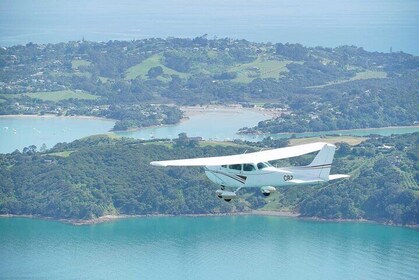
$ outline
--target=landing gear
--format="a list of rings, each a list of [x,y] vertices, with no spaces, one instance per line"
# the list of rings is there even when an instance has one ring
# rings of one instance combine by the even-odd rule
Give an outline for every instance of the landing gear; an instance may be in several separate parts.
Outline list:
[[[261,191],[263,195],[267,197],[272,193],[276,192],[276,188],[272,186],[263,186],[265,187],[261,187]]]
[[[216,194],[218,198],[223,199],[227,202],[230,202],[234,197],[235,199],[237,195],[236,194],[241,188],[242,187],[237,188],[234,192],[225,190],[225,186],[221,184],[220,189],[219,188],[216,192]]]
[[[218,189],[216,192],[216,196],[221,199],[223,198],[222,193],[223,195],[223,190],[222,189]]]

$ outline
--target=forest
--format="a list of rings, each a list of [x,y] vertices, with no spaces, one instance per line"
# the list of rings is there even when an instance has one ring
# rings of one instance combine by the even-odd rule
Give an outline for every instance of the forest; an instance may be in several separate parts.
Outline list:
[[[355,147],[344,143],[339,143],[331,173],[346,173],[351,175],[350,179],[318,185],[294,186],[279,188],[277,193],[265,198],[259,189],[242,189],[238,199],[229,203],[216,197],[215,191],[218,187],[207,180],[201,168],[160,168],[152,166],[148,162],[155,160],[226,155],[287,145],[287,140],[274,141],[269,139],[256,143],[241,143],[227,142],[216,144],[203,141],[190,141],[186,135],[182,134],[172,142],[163,139],[147,141],[105,136],[92,136],[69,143],[60,143],[48,150],[38,149],[34,146],[26,147],[23,151],[0,155],[0,214],[32,215],[57,219],[89,219],[109,214],[175,214],[196,214],[248,212],[252,210],[279,210],[296,212],[302,216],[329,219],[365,219],[384,223],[410,225],[419,225],[419,133],[387,137],[373,136]],[[308,164],[314,155],[309,155],[278,162],[279,166]]]
[[[101,42],[77,41],[54,44],[29,44],[0,49],[0,114],[17,114],[98,115],[119,120],[116,129],[120,130],[166,123],[177,123],[182,117],[178,105],[195,105],[240,103],[245,106],[266,105],[281,109],[282,114],[277,118],[259,123],[255,128],[242,128],[242,133],[262,133],[323,131],[339,129],[365,128],[416,124],[419,116],[418,83],[419,57],[401,52],[382,53],[366,51],[357,46],[343,46],[334,48],[314,47],[305,47],[299,44],[267,43],[258,43],[228,38],[212,39],[202,36],[194,38],[175,38]],[[144,115],[137,112],[145,105],[154,104],[153,111]],[[130,113],[122,114],[117,108],[123,106]],[[170,108],[158,108],[162,104],[171,104]]]

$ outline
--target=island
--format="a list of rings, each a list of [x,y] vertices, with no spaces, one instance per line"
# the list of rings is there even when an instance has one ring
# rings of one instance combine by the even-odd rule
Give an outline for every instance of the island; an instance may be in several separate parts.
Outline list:
[[[49,114],[105,117],[117,120],[114,130],[126,130],[157,125],[178,123],[184,116],[178,106],[184,105],[237,104],[244,107],[257,107],[274,115],[272,119],[261,122],[255,127],[243,128],[242,133],[258,134],[263,133],[300,132],[416,125],[419,119],[417,86],[419,57],[401,52],[382,53],[366,51],[359,47],[343,46],[335,48],[305,47],[299,44],[259,43],[229,38],[209,39],[205,36],[193,38],[157,38],[127,41],[90,42],[85,40],[54,44],[29,44],[0,48],[0,115],[23,114]]]

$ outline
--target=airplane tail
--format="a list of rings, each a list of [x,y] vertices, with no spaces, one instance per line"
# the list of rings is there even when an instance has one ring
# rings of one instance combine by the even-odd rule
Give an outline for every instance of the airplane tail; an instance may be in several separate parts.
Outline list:
[[[336,148],[336,146],[331,144],[325,144],[324,146],[318,153],[310,164],[306,166],[301,167],[289,168],[295,174],[300,174],[305,179],[294,179],[289,181],[298,184],[304,184],[318,182],[323,182],[343,178],[348,178],[349,175],[338,174],[330,175],[330,172]]]
[[[334,157],[336,146],[331,144],[325,144],[325,145],[318,153],[314,159],[308,166],[310,170],[310,173],[315,173],[312,175],[314,175],[322,180],[328,181],[332,162]]]

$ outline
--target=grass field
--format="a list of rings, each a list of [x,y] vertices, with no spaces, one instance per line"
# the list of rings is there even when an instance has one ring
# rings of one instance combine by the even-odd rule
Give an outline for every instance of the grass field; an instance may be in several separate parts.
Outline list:
[[[31,98],[36,98],[40,99],[44,101],[53,101],[57,102],[58,101],[72,98],[77,99],[82,99],[93,100],[98,98],[98,96],[92,95],[88,93],[84,92],[78,92],[70,90],[61,90],[63,91],[43,92],[26,93],[20,94],[27,96]]]
[[[72,60],[72,68],[75,69],[76,69],[81,66],[88,66],[92,63],[91,62],[84,60]]]
[[[98,77],[101,82],[104,83],[108,82],[110,79],[106,77],[98,76],[100,77]]]
[[[91,78],[91,76],[92,74],[88,72],[84,72],[74,71],[70,73],[66,72],[52,72],[51,75],[56,78],[59,77],[71,77],[75,76],[82,77]]]
[[[281,61],[275,60],[270,60],[263,58],[259,57],[254,61],[250,63],[242,64],[234,66],[229,69],[230,72],[237,72],[238,76],[234,81],[244,83],[248,83],[252,81],[256,78],[262,78],[264,79],[269,78],[273,78],[278,79],[282,73],[285,73],[289,71],[286,66],[294,61],[286,60]]]
[[[65,158],[71,155],[74,151],[62,151],[64,152],[58,152],[45,154],[49,156],[54,156],[61,157]]]
[[[200,147],[213,146],[219,146],[226,147],[231,146],[235,147],[240,146],[238,147],[243,147],[243,145],[239,145],[235,143],[230,142],[214,141],[203,141],[199,142],[199,144]]]
[[[279,78],[282,73],[288,72],[287,65],[294,61],[286,60],[281,61],[275,60],[271,60],[260,57],[253,62],[234,66],[227,69],[219,69],[219,65],[212,66],[208,66],[203,69],[200,65],[193,67],[192,72],[197,72],[211,75],[220,72],[226,71],[233,72],[237,72],[238,76],[233,81],[244,83],[248,83],[257,78]],[[125,79],[134,79],[139,76],[143,78],[147,78],[147,74],[150,68],[159,66],[163,68],[164,74],[169,75],[177,75],[181,78],[187,78],[191,75],[188,73],[182,73],[174,70],[163,65],[161,61],[163,55],[155,55],[128,69],[125,74]],[[163,76],[157,78],[163,80],[168,80]]]
[[[342,142],[346,143],[350,145],[357,145],[364,141],[368,139],[368,138],[363,137],[349,136],[325,136],[323,137],[318,137],[302,138],[290,139],[290,144],[293,145],[297,145],[310,143],[319,142],[326,142],[335,144],[336,143]]]
[[[162,56],[160,55],[155,55],[134,66],[126,70],[125,77],[127,79],[134,79],[139,76],[140,76],[145,79],[147,78],[147,74],[150,68],[159,66],[163,68],[163,70],[164,74],[171,75],[177,75],[181,78],[186,78],[190,75],[188,74],[179,72],[165,66],[161,63],[161,60]]]
[[[380,79],[387,78],[387,73],[382,71],[372,71],[369,70],[365,71],[356,73],[355,77],[353,77],[347,80],[336,81],[327,83],[323,85],[314,86],[308,87],[306,88],[322,88],[327,86],[339,84],[357,80],[374,79]]]

